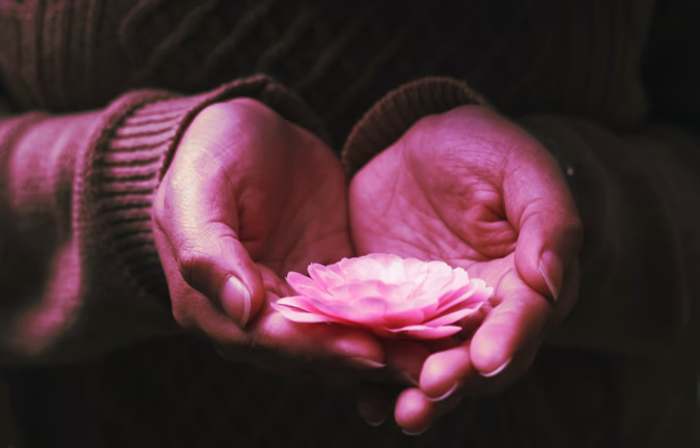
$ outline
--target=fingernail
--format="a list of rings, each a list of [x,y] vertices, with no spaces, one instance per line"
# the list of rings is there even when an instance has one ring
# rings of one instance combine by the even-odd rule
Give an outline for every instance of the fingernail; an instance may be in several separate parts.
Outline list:
[[[358,411],[361,417],[365,423],[372,427],[377,427],[382,425],[386,420],[386,414],[377,411],[377,409],[366,403],[361,402],[358,406]]]
[[[386,420],[386,418],[382,418],[374,420],[369,418],[363,418],[366,424],[367,424],[372,427],[378,427],[382,425]]]
[[[353,357],[349,359],[352,363],[357,365],[360,367],[364,367],[372,369],[377,369],[381,368],[386,367],[386,364],[366,358],[358,357]]]
[[[551,296],[555,300],[557,300],[559,296],[559,285],[561,284],[563,275],[561,264],[553,253],[547,251],[542,254],[538,269],[544,280]]]
[[[418,436],[426,432],[427,428],[423,429],[416,432],[409,431],[405,429],[402,429],[402,431],[405,435],[412,436]]]
[[[252,304],[251,293],[243,283],[236,277],[231,275],[225,283],[222,289],[220,300],[225,310],[232,318],[236,320],[241,327],[245,327],[250,319]]]
[[[449,388],[445,393],[438,397],[432,398],[429,397],[430,401],[434,402],[438,402],[444,400],[449,397],[456,391],[458,387],[458,383],[454,383],[452,387]]]
[[[484,373],[480,373],[481,376],[486,378],[490,378],[495,376],[499,374],[504,370],[507,368],[511,361],[511,357],[502,364],[501,365],[490,372]]]

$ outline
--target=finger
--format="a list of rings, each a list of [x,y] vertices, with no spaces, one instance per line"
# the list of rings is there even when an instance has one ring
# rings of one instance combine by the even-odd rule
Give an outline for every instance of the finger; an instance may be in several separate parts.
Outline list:
[[[504,197],[508,216],[518,232],[518,238],[515,254],[515,263],[519,273],[528,285],[545,296],[555,300],[559,297],[566,269],[578,254],[582,239],[582,226],[572,197],[555,161],[551,157],[540,145],[533,143],[533,148],[522,148],[518,155],[511,158],[505,170],[504,187]]]
[[[171,179],[167,179],[168,183],[156,220],[169,242],[181,276],[192,287],[217,303],[223,311],[244,328],[261,308],[264,296],[264,290],[258,269],[237,236],[238,221],[235,198],[225,196],[231,189],[215,176],[209,179],[196,177],[197,170],[182,170],[174,163]]]
[[[376,427],[381,426],[387,419],[391,412],[391,400],[382,391],[374,389],[376,390],[367,390],[360,395],[357,404],[357,411],[360,416],[369,426]]]
[[[544,298],[522,283],[516,272],[510,271],[501,280],[496,289],[496,296],[503,300],[494,308],[473,336],[470,347],[470,357],[472,366],[484,377],[491,378],[504,372],[519,352],[524,348],[532,344],[538,344],[542,336],[543,330],[552,312],[552,308]]]
[[[462,384],[466,380],[475,373],[471,361],[468,343],[463,345],[430,355],[426,360],[420,374],[420,388],[432,401],[441,401],[446,399],[453,395]]]
[[[161,231],[156,230],[155,238],[164,271],[166,275],[169,292],[172,302],[173,315],[178,323],[185,327],[201,333],[216,344],[224,346],[243,343],[247,340],[247,336],[238,325],[214,306],[210,300],[201,293],[193,288],[183,279],[169,243]]]
[[[409,388],[400,393],[397,399],[394,412],[395,421],[400,428],[408,435],[418,435],[426,431],[437,413],[437,407],[419,388]]]
[[[456,405],[455,401],[465,394],[472,396],[486,395],[498,391],[519,377],[532,363],[539,347],[537,341],[519,350],[510,364],[504,370],[489,378],[484,377],[473,367],[469,349],[472,341],[468,341],[462,346],[435,353],[427,359],[421,373],[420,388],[432,401],[439,404],[440,414]]]
[[[399,377],[406,384],[417,386],[424,361],[430,354],[430,350],[423,344],[418,342],[403,340],[390,340],[384,342],[384,347],[386,355],[386,363]]]
[[[263,312],[252,330],[254,344],[287,353],[291,355],[314,359],[321,359],[328,358],[337,359],[360,368],[378,369],[386,366],[384,352],[380,344],[375,337],[364,331],[350,327],[322,324],[295,323],[287,319],[279,313],[268,307]]]

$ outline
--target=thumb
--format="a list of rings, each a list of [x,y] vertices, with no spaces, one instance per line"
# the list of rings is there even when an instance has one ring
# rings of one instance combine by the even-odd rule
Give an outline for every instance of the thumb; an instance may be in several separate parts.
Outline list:
[[[566,270],[576,258],[581,242],[581,228],[575,214],[571,214],[564,210],[535,210],[522,222],[515,254],[515,264],[519,274],[529,286],[545,296],[556,301],[560,296]]]
[[[189,167],[195,163],[182,163],[176,158],[159,191],[154,206],[154,218],[156,226],[166,238],[179,273],[188,285],[202,294],[217,305],[241,327],[245,327],[256,315],[263,305],[265,293],[260,270],[238,238],[237,204],[223,177],[215,175],[201,176]]]
[[[517,271],[527,285],[546,297],[556,300],[560,295],[567,267],[576,259],[582,242],[582,225],[573,199],[556,163],[546,151],[538,145],[510,160],[512,164],[505,179],[505,199],[508,213],[518,232],[518,239],[515,254],[515,263]]]
[[[187,235],[174,250],[178,268],[184,280],[193,288],[199,291],[219,305],[223,311],[242,327],[246,326],[256,315],[262,307],[264,299],[264,289],[259,269],[237,237],[234,231],[223,223],[212,223]]]

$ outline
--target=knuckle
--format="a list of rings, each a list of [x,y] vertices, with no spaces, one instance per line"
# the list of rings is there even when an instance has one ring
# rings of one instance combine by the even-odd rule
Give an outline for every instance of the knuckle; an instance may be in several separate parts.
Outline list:
[[[189,285],[197,285],[201,279],[202,275],[210,261],[208,256],[200,250],[188,248],[178,250],[177,260],[176,260],[178,269],[183,278]]]
[[[195,123],[202,122],[206,124],[221,122],[225,122],[229,120],[233,111],[231,107],[226,103],[215,103],[208,106],[199,112],[195,118]]]
[[[232,100],[226,103],[222,103],[220,107],[225,107],[229,113],[234,115],[239,120],[243,121],[250,120],[257,123],[278,123],[282,118],[273,110],[263,103],[252,98],[244,97],[240,97]]]
[[[272,112],[270,108],[260,101],[250,97],[239,97],[222,104],[227,104],[231,107],[237,108],[237,109],[252,113],[260,113],[264,114],[267,113]]]
[[[182,328],[188,331],[195,330],[195,320],[193,316],[192,317],[191,307],[187,305],[189,301],[187,301],[177,297],[173,297],[171,301],[172,316],[176,323]]]
[[[161,228],[164,228],[164,225],[167,221],[167,211],[168,193],[170,189],[170,176],[166,175],[157,188],[154,196],[150,214],[151,212],[151,220]]]
[[[252,348],[264,348],[280,354],[302,357],[306,355],[303,342],[303,335],[298,332],[296,326],[278,313],[274,313],[265,317],[263,322],[259,326],[259,330],[251,333],[249,343]]]
[[[405,135],[407,141],[420,141],[425,135],[433,132],[442,125],[444,119],[443,115],[435,114],[424,116],[417,120]]]
[[[233,130],[237,129],[244,130],[249,134],[255,131],[279,125],[283,120],[278,114],[263,103],[252,98],[244,97],[239,97],[228,101],[211,104],[197,114],[195,122],[200,124],[204,127],[211,127],[218,128],[225,122],[225,129]]]
[[[162,187],[161,187],[155,197],[151,211],[151,219],[155,226],[160,229],[164,229],[167,222],[167,216],[164,195],[165,194],[161,193]]]

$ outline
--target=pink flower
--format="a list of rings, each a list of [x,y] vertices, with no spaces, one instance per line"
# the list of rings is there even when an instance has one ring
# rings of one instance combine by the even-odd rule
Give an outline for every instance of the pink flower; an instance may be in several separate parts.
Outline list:
[[[469,316],[474,315],[493,293],[493,288],[487,286],[483,280],[470,277],[464,269],[452,267],[441,261],[424,261],[387,254],[371,254],[366,256],[346,259],[331,265],[311,264],[308,269],[310,277],[294,272],[287,274],[287,281],[298,295],[280,299],[271,305],[289,320],[306,323],[335,323],[363,327],[383,336],[398,336],[422,339],[437,339],[454,335],[462,329],[458,324]]]

